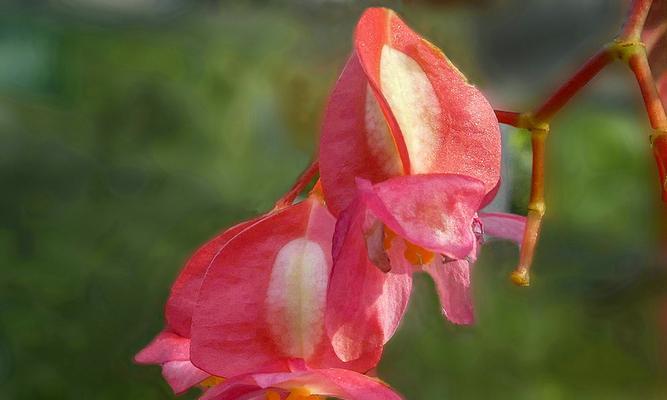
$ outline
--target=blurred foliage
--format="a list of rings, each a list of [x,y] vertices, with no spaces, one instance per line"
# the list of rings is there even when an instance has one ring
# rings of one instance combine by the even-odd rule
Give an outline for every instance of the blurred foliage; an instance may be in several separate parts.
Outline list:
[[[134,9],[107,8],[115,2],[74,0],[48,3],[7,1],[0,10],[0,243],[0,396],[9,399],[162,399],[172,397],[157,368],[134,366],[130,358],[162,327],[162,309],[171,281],[190,252],[200,243],[230,224],[268,209],[310,159],[326,97],[348,53],[353,26],[363,7],[381,2],[310,1],[162,2],[137,1]],[[622,87],[623,74],[611,72],[604,84],[595,87],[554,124],[549,153],[550,208],[536,262],[535,285],[528,290],[511,287],[506,276],[516,263],[516,248],[500,241],[486,246],[474,274],[479,323],[473,327],[455,327],[441,321],[430,281],[419,278],[410,312],[380,367],[382,377],[411,399],[563,399],[656,399],[665,397],[663,335],[657,323],[664,296],[664,274],[654,260],[657,231],[655,178],[637,95],[627,90],[607,92],[604,87]],[[482,31],[491,11],[521,3],[506,1],[477,1],[472,8],[415,1],[384,3],[404,12],[408,21],[443,48],[458,66],[496,97],[505,83],[484,78],[511,75],[475,61],[493,42],[493,31]],[[508,132],[507,166],[512,210],[525,213],[530,156],[526,133]],[[517,90],[502,101],[527,101],[538,95]],[[575,14],[581,2],[567,2]],[[496,29],[510,29],[498,21]]]

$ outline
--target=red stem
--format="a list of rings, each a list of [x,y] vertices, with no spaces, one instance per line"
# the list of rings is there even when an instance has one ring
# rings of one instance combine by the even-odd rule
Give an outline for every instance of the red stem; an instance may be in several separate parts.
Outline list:
[[[606,66],[615,59],[607,46],[600,50],[591,58],[567,81],[560,87],[556,91],[535,113],[535,119],[538,121],[549,121],[571,98]]]
[[[653,150],[657,165],[661,184],[662,196],[663,202],[667,203],[667,134],[662,134],[657,136],[653,140]],[[667,238],[664,243],[667,245]],[[667,254],[667,248],[665,250]]]
[[[296,198],[312,180],[319,171],[319,164],[316,158],[302,173],[298,178],[290,190],[282,197],[276,202],[274,209],[280,209],[288,206],[292,204]]]
[[[510,125],[515,127],[519,127],[520,113],[514,112],[504,111],[498,110],[494,110],[499,123]]]
[[[545,179],[544,175],[545,157],[545,147],[548,134],[548,129],[542,129],[538,128],[531,130],[532,138],[532,157],[533,165],[531,181],[531,191],[528,209],[527,221],[522,242],[518,266],[512,274],[511,278],[514,283],[521,286],[528,286],[530,283],[530,270],[541,229],[543,219],[546,209],[544,198],[544,189]]]
[[[635,76],[641,92],[651,125],[656,130],[667,131],[667,118],[665,111],[654,81],[645,51],[641,51],[631,55],[628,61],[629,65]]]
[[[640,41],[641,32],[644,26],[645,21],[654,0],[634,0],[631,6],[624,25],[619,35],[619,39],[626,41]]]

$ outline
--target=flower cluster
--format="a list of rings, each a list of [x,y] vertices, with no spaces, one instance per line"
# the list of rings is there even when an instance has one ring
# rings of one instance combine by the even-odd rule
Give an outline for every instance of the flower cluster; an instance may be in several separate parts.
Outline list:
[[[456,325],[474,322],[471,288],[471,269],[486,234],[519,241],[524,233],[524,218],[479,211],[493,199],[500,181],[500,130],[493,109],[439,49],[416,34],[389,9],[367,9],[357,25],[352,53],[330,97],[323,124],[319,150],[319,178],[313,189],[302,202],[292,202],[301,185],[268,213],[230,228],[196,250],[175,282],[166,306],[166,328],[136,356],[136,362],[161,365],[165,379],[178,394],[195,385],[204,388],[202,399],[317,399],[329,396],[344,399],[397,399],[401,398],[372,373],[406,311],[412,288],[412,273],[425,272],[435,281],[444,316]]]

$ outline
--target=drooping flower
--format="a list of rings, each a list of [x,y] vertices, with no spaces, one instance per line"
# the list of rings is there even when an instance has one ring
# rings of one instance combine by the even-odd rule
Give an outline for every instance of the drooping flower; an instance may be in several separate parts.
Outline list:
[[[270,214],[240,232],[224,246],[211,263],[201,285],[192,320],[190,355],[195,366],[211,375],[227,378],[225,385],[209,390],[205,398],[225,399],[229,390],[237,390],[237,383],[246,388],[249,379],[252,389],[262,393],[269,389],[282,393],[294,389],[296,394],[305,386],[311,394],[338,395],[349,389],[348,399],[365,399],[364,390],[369,389],[368,396],[378,393],[392,393],[389,389],[363,374],[375,367],[381,355],[382,348],[374,348],[345,363],[335,353],[331,342],[325,331],[325,318],[327,311],[327,292],[333,263],[331,255],[332,239],[336,220],[324,206],[318,195],[311,195],[308,199]],[[342,385],[339,392],[330,392],[323,389],[336,382]],[[349,383],[337,382],[343,377],[351,379]],[[399,398],[394,394],[375,398]]]
[[[166,308],[167,327],[135,359],[141,363],[161,364],[165,378],[176,392],[180,393],[195,385],[210,387],[204,394],[205,399],[255,398],[251,393],[264,398],[315,399],[311,395],[333,395],[348,399],[400,399],[388,386],[363,374],[377,365],[382,349],[375,349],[352,362],[343,362],[335,354],[324,328],[327,288],[332,265],[331,244],[335,221],[315,193],[304,201],[269,213],[231,228],[200,248],[188,262],[173,286]]]
[[[453,65],[441,51],[414,32],[389,9],[375,8],[366,11],[357,25],[354,51],[332,93],[324,120],[319,156],[322,183],[327,204],[339,217],[334,240],[334,270],[330,284],[327,329],[337,354],[344,360],[352,360],[389,340],[402,316],[410,293],[412,271],[422,270],[430,274],[436,282],[444,314],[453,322],[463,324],[473,322],[470,288],[470,263],[476,259],[485,216],[477,212],[494,197],[500,178],[500,132],[495,113],[484,97]],[[518,232],[523,233],[523,218],[514,216],[508,218]],[[346,302],[352,295],[361,298],[361,302]],[[504,219],[504,215],[493,215],[493,223]]]
[[[252,220],[241,223],[228,229],[200,247],[187,262],[173,285],[165,309],[166,325],[164,330],[147,346],[135,356],[135,361],[142,364],[157,364],[162,366],[162,372],[165,379],[176,393],[181,393],[195,385],[213,381],[209,374],[195,367],[190,360],[191,330],[191,321],[201,282],[212,260],[223,247],[239,233],[263,218],[263,216]]]

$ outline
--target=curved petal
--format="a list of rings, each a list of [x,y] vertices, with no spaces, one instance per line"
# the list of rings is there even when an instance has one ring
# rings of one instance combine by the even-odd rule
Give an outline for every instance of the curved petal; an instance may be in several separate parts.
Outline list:
[[[466,176],[446,174],[429,174],[396,177],[372,186],[368,181],[358,180],[359,190],[368,208],[393,231],[410,242],[434,252],[444,254],[453,259],[463,259],[473,250],[475,238],[472,228],[473,218],[484,196],[484,187],[480,181]]]
[[[526,221],[526,217],[514,214],[500,213],[479,213],[479,216],[482,222],[484,233],[491,236],[512,241],[521,246],[525,229]]]
[[[428,265],[424,266],[424,270],[431,276],[435,283],[440,301],[442,311],[447,319],[456,324],[470,324],[474,323],[474,313],[471,289],[471,268],[469,262],[465,260],[459,260],[446,262],[441,258],[436,257],[433,262]]]
[[[238,376],[225,380],[224,382],[209,389],[198,399],[200,400],[243,400],[266,399],[265,390],[258,385],[251,375],[244,375]]]
[[[197,249],[188,261],[172,286],[170,295],[165,306],[165,314],[168,328],[184,337],[190,337],[191,320],[201,283],[210,263],[218,253],[232,238],[245,229],[265,217],[261,216],[252,220],[243,222],[228,229]]]
[[[142,364],[158,364],[162,365],[162,373],[165,379],[175,393],[178,394],[183,392],[207,378],[209,374],[197,368],[189,361],[190,355],[190,339],[178,335],[171,332],[161,332],[153,341],[135,356],[135,362]]]
[[[142,364],[161,364],[169,361],[184,360],[189,360],[190,346],[190,339],[178,335],[171,332],[163,331],[155,337],[153,341],[138,353],[134,358],[135,362]]]
[[[366,211],[361,200],[358,200],[342,213],[336,228],[336,242],[341,244],[334,247],[335,261],[329,287],[326,318],[326,328],[336,354],[344,361],[355,360],[365,353],[376,354],[379,358],[383,346],[393,335],[407,307],[412,285],[411,271],[394,267],[389,273],[383,273],[370,262],[362,231]]]
[[[370,8],[362,16],[355,31],[355,48],[367,78],[377,95],[393,134],[400,132],[400,138],[395,137],[398,149],[406,148],[410,163],[404,164],[405,172],[410,174],[429,173],[447,173],[471,176],[483,182],[485,193],[493,191],[500,177],[501,145],[500,128],[493,109],[479,90],[472,86],[440,50],[413,31],[392,11],[384,8]]]
[[[257,374],[253,376],[258,385],[263,388],[278,388],[288,390],[305,388],[313,395],[330,396],[346,400],[398,400],[402,398],[388,386],[377,379],[348,370],[338,369],[321,369],[301,372],[272,374]]]
[[[316,198],[310,199],[273,214],[237,235],[214,259],[202,284],[193,319],[191,356],[194,364],[213,375],[227,377],[257,371],[289,371],[290,359],[303,359],[309,367],[338,366],[343,364],[335,355],[324,332],[324,316],[326,305],[326,293],[332,263],[330,250],[335,220]],[[368,369],[375,365],[377,358],[360,360],[358,365],[351,365],[350,368]]]
[[[184,392],[188,389],[198,384],[208,378],[209,374],[195,367],[188,359],[184,361],[171,361],[162,365],[162,373],[164,378],[171,387],[175,394],[180,394]]]
[[[329,99],[323,122],[319,149],[320,171],[325,197],[330,210],[336,215],[350,204],[356,192],[354,179],[358,176],[377,183],[389,177],[403,174],[403,168],[394,140],[359,62],[358,56],[354,52],[349,59]]]

